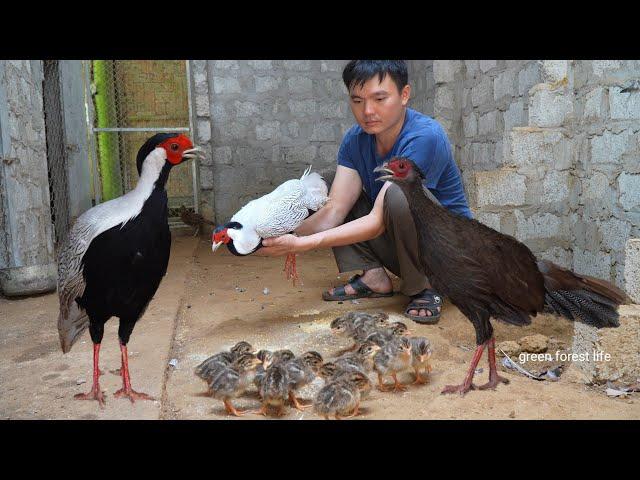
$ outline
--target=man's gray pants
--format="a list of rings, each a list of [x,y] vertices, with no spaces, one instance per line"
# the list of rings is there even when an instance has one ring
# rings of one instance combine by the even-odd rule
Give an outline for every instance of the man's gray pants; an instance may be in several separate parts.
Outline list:
[[[419,265],[417,232],[405,195],[397,185],[393,184],[386,190],[383,205],[383,218],[385,226],[385,233],[371,240],[341,247],[332,247],[340,273],[356,270],[367,270],[380,267],[385,267],[391,272],[402,279],[402,285],[400,291],[407,296],[418,294],[428,286],[428,280]],[[372,204],[367,194],[363,191],[345,220],[346,223],[369,214],[372,209]]]

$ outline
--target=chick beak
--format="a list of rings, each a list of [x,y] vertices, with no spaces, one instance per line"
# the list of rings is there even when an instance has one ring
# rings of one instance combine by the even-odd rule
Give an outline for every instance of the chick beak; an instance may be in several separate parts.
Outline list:
[[[384,163],[382,166],[377,167],[372,171],[375,172],[380,172],[385,173],[388,175],[383,175],[377,178],[376,181],[385,181],[390,179],[394,177],[394,172],[386,167]]]

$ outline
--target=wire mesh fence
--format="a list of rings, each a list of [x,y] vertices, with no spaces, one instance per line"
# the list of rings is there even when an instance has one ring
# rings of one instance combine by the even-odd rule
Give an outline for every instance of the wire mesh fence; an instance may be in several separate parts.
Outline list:
[[[183,61],[147,60],[140,61],[94,60],[83,63],[83,82],[89,82],[90,87],[84,100],[86,118],[91,138],[88,142],[87,161],[90,165],[86,195],[94,197],[87,202],[94,205],[120,196],[134,189],[138,180],[136,158],[138,150],[149,137],[159,132],[181,132],[191,135],[187,62]],[[69,166],[69,149],[78,147],[67,143],[65,136],[65,114],[60,60],[44,60],[43,65],[43,95],[51,216],[54,227],[54,239],[56,250],[64,243],[73,222],[70,211],[70,193],[77,192],[79,186],[70,184],[69,178],[78,178],[70,173],[77,165]],[[171,226],[183,226],[180,217],[180,210],[183,206],[192,212],[197,211],[197,192],[195,184],[196,166],[190,161],[174,167],[166,186],[169,199],[169,216]]]
[[[185,61],[146,61],[94,60],[91,64],[92,94],[95,112],[93,130],[95,134],[102,201],[106,201],[119,196],[135,188],[138,177],[136,162],[136,155],[139,148],[149,136],[161,131],[190,133],[188,82]],[[194,183],[193,178],[194,171],[190,161],[174,168],[167,184],[170,215],[175,221],[179,218],[178,209],[183,205],[191,210],[195,209]]]
[[[70,228],[67,168],[67,163],[63,127],[63,119],[60,88],[59,61],[55,60],[44,60],[43,65],[43,103],[49,186],[51,218],[54,228],[54,244],[57,249],[66,239]]]

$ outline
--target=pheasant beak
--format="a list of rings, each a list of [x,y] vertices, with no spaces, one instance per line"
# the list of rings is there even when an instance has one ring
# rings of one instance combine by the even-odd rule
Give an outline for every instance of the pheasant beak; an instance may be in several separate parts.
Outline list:
[[[183,158],[185,159],[189,159],[198,158],[203,159],[205,158],[205,154],[203,150],[202,149],[198,147],[194,147],[194,148],[186,150],[183,153]]]
[[[394,172],[386,167],[384,163],[382,166],[377,167],[372,171],[375,172],[380,172],[388,174],[377,177],[376,181],[385,181],[390,179],[394,177]]]
[[[212,242],[212,252],[216,253],[214,252],[225,242]]]

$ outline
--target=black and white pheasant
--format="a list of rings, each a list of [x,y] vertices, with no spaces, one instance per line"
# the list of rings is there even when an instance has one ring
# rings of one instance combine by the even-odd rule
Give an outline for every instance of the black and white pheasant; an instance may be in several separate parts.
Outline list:
[[[170,254],[171,236],[168,224],[168,200],[165,187],[171,168],[187,159],[200,155],[199,151],[185,135],[161,132],[148,139],[137,153],[137,167],[140,178],[133,190],[120,197],[95,206],[81,215],[72,227],[68,240],[59,253],[58,262],[58,290],[60,306],[58,329],[62,349],[65,354],[88,327],[94,345],[93,386],[89,394],[77,394],[74,398],[97,400],[103,407],[104,397],[99,385],[99,351],[104,332],[104,325],[113,315],[120,318],[118,333],[121,351],[123,388],[115,393],[116,397],[128,397],[132,402],[136,399],[152,399],[147,394],[132,391],[128,367],[127,344],[135,324],[142,316],[166,272]]]
[[[328,198],[328,187],[320,175],[315,172],[311,172],[309,167],[300,178],[286,181],[270,193],[251,201],[232,216],[229,222],[216,228],[212,236],[212,252],[224,243],[232,254],[242,256],[251,254],[262,247],[262,239],[284,235],[293,231],[309,216],[310,211],[315,212],[325,204]],[[288,279],[293,279],[294,283],[298,279],[295,254],[288,254],[285,263],[285,272]]]

